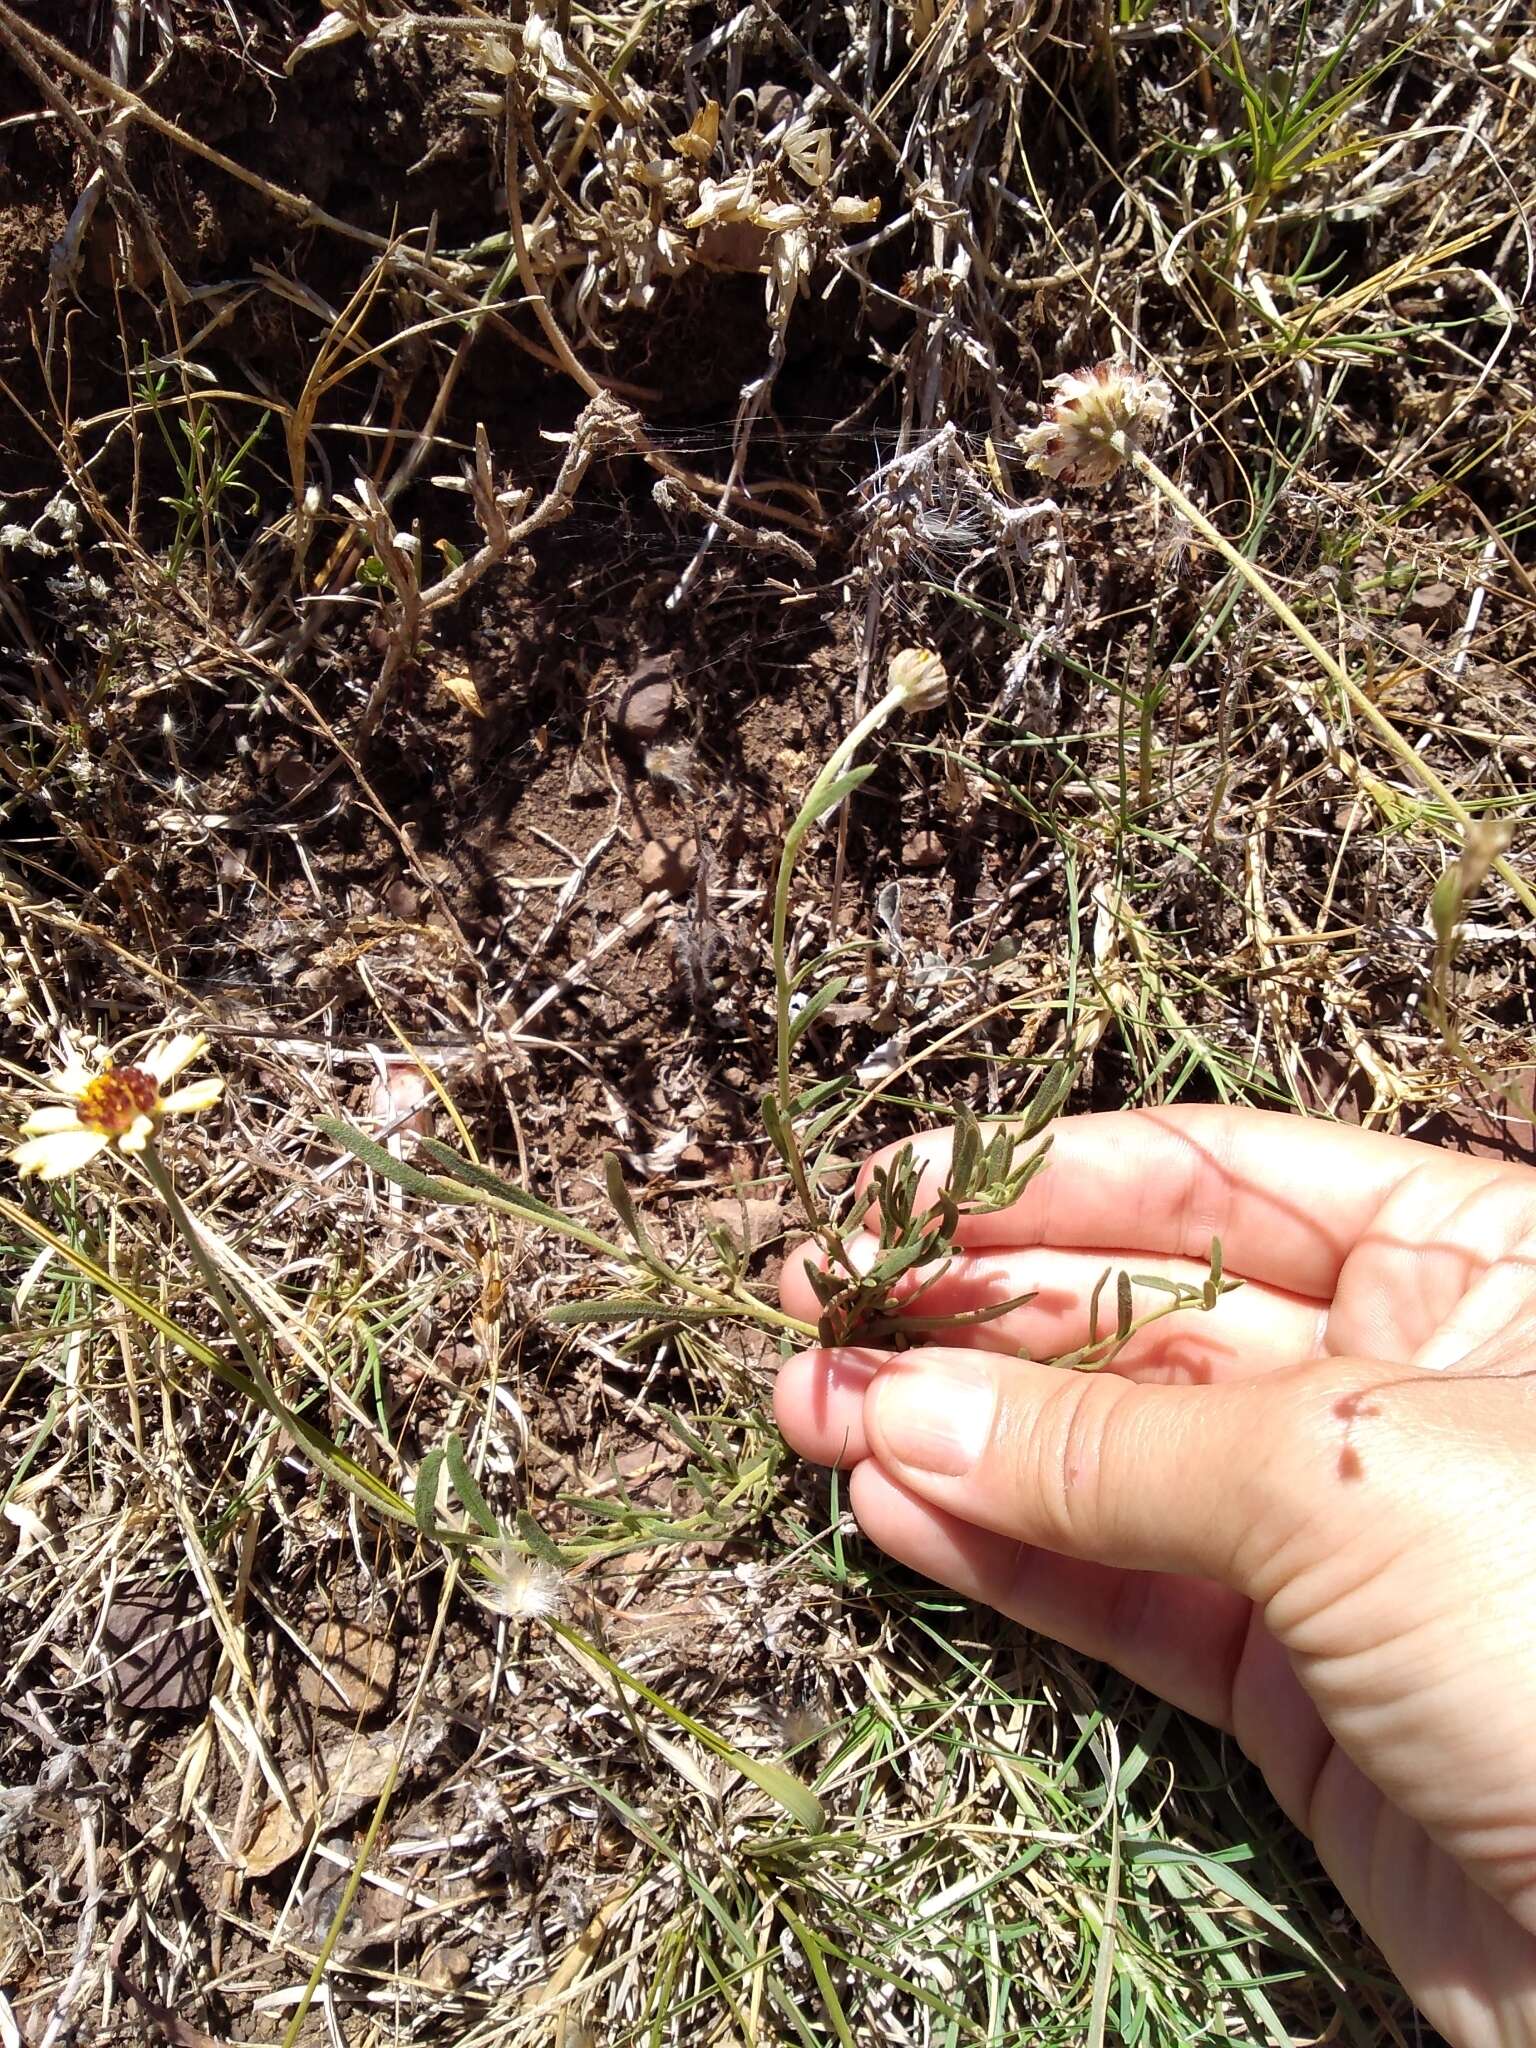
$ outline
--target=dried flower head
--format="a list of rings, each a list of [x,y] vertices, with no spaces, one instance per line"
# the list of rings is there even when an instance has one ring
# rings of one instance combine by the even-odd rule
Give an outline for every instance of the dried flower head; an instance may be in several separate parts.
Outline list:
[[[1113,359],[1054,378],[1048,388],[1052,396],[1038,425],[1020,433],[1018,440],[1030,466],[1067,485],[1098,485],[1109,481],[1121,466],[1129,450],[1155,438],[1171,413],[1172,394],[1164,380],[1140,371],[1124,359]]]
[[[891,657],[888,668],[889,688],[900,693],[903,710],[925,712],[941,708],[948,701],[950,682],[943,661],[937,653],[923,648],[908,647],[897,650]]]
[[[38,1109],[22,1126],[23,1141],[9,1155],[22,1174],[51,1180],[82,1168],[104,1150],[114,1148],[125,1153],[142,1152],[165,1116],[194,1113],[212,1106],[222,1096],[223,1080],[212,1078],[164,1093],[165,1085],[208,1048],[203,1034],[179,1033],[152,1046],[135,1065],[115,1066],[109,1063],[94,1072],[75,1056],[47,1078],[48,1093],[62,1100]]]

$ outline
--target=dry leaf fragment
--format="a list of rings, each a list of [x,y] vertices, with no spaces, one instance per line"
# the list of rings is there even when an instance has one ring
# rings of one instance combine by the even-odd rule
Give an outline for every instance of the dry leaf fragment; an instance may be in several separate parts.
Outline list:
[[[798,120],[788,129],[780,141],[783,153],[797,174],[810,186],[818,190],[827,183],[832,168],[832,138],[830,128],[812,127],[808,121]]]
[[[301,58],[318,50],[335,45],[360,32],[360,23],[349,14],[340,10],[331,10],[324,15],[318,25],[291,51],[284,64],[285,75],[291,76]]]
[[[306,1846],[319,1820],[327,1833],[344,1826],[382,1794],[395,1766],[399,1738],[391,1732],[372,1737],[356,1737],[318,1762],[317,1775],[300,1788],[287,1806],[275,1799],[263,1809],[241,1860],[247,1877],[263,1878],[280,1869]]]
[[[708,99],[695,115],[689,128],[684,134],[673,139],[672,144],[673,149],[699,163],[707,162],[715,148],[718,136],[720,105],[712,99]]]
[[[466,711],[476,718],[485,718],[484,707],[474,680],[466,673],[439,674],[437,678],[438,685]]]
[[[900,9],[910,42],[915,46],[924,42],[933,28],[937,15],[936,0],[904,0]]]

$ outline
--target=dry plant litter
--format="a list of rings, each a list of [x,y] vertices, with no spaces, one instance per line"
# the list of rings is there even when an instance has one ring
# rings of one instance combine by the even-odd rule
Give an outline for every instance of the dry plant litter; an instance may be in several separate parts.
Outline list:
[[[854,1165],[873,1143],[946,1119],[962,1134],[954,1203],[999,1203],[1040,1170],[1055,1111],[1192,1097],[1259,1101],[1531,1156],[1532,407],[1536,36],[1512,0],[1158,8],[1147,0],[971,0],[431,11],[400,1],[111,0],[90,9],[0,4],[0,998],[6,1269],[0,1428],[0,2042],[608,2044],[1405,2043],[1426,2039],[1255,1778],[1220,1738],[867,1552],[833,1479],[793,1467],[764,1407],[778,1351],[801,1337],[772,1288],[785,1239],[811,1226],[833,1256],[826,1325],[886,1332],[892,1287],[943,1245],[893,1170],[883,1271],[837,1274]],[[1174,1299],[1110,1274],[1102,1335],[1066,1364],[1102,1366],[1138,1320],[1200,1311],[1227,1282]]]

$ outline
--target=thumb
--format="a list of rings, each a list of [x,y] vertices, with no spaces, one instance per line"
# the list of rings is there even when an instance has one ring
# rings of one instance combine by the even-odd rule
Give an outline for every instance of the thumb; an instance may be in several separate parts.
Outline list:
[[[1274,1588],[1276,1567],[1301,1527],[1327,1545],[1330,1500],[1348,1525],[1352,1404],[1382,1373],[1364,1362],[1329,1360],[1216,1387],[1142,1385],[1112,1373],[1082,1373],[965,1349],[926,1347],[889,1357],[864,1392],[863,1424],[868,1447],[881,1466],[911,1492],[970,1523],[1059,1554],[1131,1569],[1190,1573],[1215,1579],[1260,1600]]]

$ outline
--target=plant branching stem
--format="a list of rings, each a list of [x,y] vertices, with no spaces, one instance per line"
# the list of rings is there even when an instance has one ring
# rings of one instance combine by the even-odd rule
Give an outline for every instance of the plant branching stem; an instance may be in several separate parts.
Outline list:
[[[891,689],[856,723],[834,749],[815,780],[787,834],[779,862],[773,909],[772,951],[777,1013],[777,1102],[787,1130],[790,1123],[791,986],[787,960],[787,928],[790,886],[799,849],[817,814],[818,801],[850,763],[865,740],[880,728],[901,706],[905,698],[901,689]]]
[[[1369,725],[1396,760],[1422,788],[1436,798],[1465,832],[1476,822],[1467,809],[1355,681],[1340,662],[1309,629],[1259,569],[1203,514],[1156,462],[1118,433],[1112,438],[1118,450],[1225,560],[1319,665],[1356,713]],[[1536,919],[1536,893],[1503,856],[1494,859],[1493,866],[1531,916]]]

